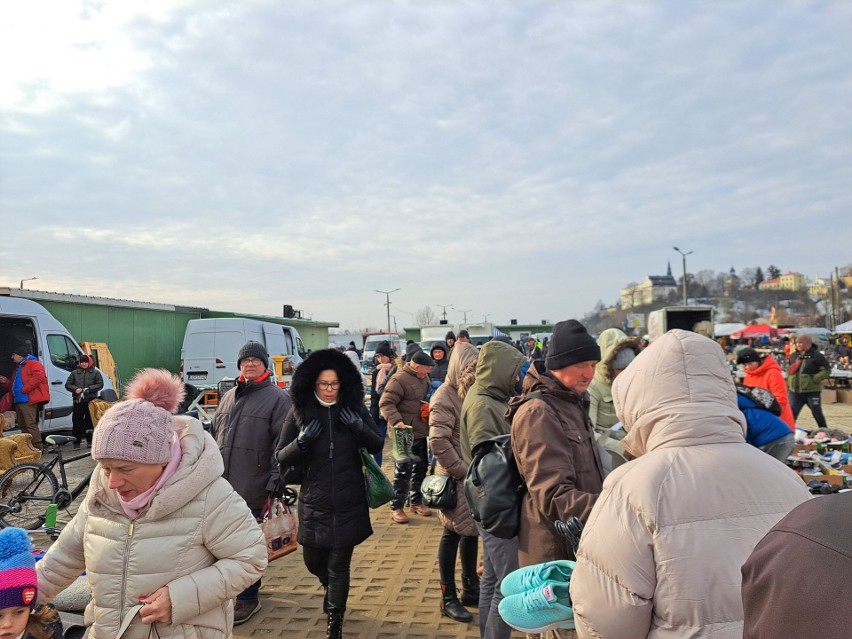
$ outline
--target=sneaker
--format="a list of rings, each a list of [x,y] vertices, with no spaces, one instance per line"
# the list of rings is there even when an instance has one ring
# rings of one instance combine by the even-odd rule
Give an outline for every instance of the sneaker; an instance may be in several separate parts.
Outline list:
[[[576,562],[565,560],[554,560],[530,566],[513,571],[504,578],[500,585],[500,590],[504,597],[515,595],[540,587],[548,583],[568,584]]]
[[[421,504],[415,504],[411,506],[412,513],[413,512],[416,514],[424,517],[428,517],[432,515],[432,511],[427,507]]]
[[[234,607],[234,626],[242,624],[246,622],[256,613],[261,610],[261,605],[259,601],[245,601],[247,602],[236,601]]]
[[[505,623],[516,629],[529,634],[542,633],[559,628],[574,630],[573,612],[568,594],[568,585],[553,582],[538,588],[504,598],[499,605],[499,613]]]
[[[407,524],[409,521],[408,517],[402,509],[391,509],[391,519],[396,523],[403,524]]]

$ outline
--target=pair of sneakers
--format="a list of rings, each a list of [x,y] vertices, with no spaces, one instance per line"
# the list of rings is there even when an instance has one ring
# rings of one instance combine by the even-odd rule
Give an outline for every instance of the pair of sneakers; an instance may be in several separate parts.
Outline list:
[[[569,594],[570,579],[575,563],[567,560],[555,560],[519,569],[506,576],[499,586],[504,598],[499,605],[499,612],[504,621],[510,626],[528,634],[543,633],[557,628],[574,629],[572,605]]]

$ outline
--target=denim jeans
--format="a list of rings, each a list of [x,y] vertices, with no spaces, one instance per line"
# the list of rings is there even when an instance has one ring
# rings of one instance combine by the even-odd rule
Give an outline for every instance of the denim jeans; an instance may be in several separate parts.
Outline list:
[[[377,422],[377,426],[379,434],[384,441],[387,436],[387,420],[381,417]],[[373,455],[374,459],[379,466],[381,466],[383,458],[383,452],[378,453]]]
[[[259,596],[259,592],[261,585],[262,579],[259,579],[249,586],[236,597],[236,603],[254,603],[258,602]],[[261,509],[251,509],[252,514],[256,519],[260,517]]]

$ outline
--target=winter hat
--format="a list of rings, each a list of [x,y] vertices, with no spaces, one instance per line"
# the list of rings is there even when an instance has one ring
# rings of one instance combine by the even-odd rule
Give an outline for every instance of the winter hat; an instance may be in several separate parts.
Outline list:
[[[32,354],[31,350],[29,346],[25,344],[19,346],[14,349],[13,353],[24,358]]]
[[[470,339],[470,335],[468,331],[464,329],[458,333],[458,338],[465,338]]]
[[[448,331],[445,337],[445,340],[456,340],[456,336],[454,332],[451,330],[449,331]]]
[[[750,347],[744,347],[737,353],[736,364],[743,364],[751,362],[761,362],[760,354],[754,349]]]
[[[113,459],[145,464],[166,464],[170,461],[173,436],[173,415],[184,396],[184,386],[180,378],[165,370],[148,368],[140,370],[127,387],[126,400],[119,402],[107,410],[94,431],[91,456],[96,460]]]
[[[622,349],[612,361],[611,364],[611,368],[615,370],[623,370],[636,358],[636,354],[632,348],[627,347]]]
[[[435,366],[435,361],[431,357],[421,350],[414,353],[411,359],[412,363],[430,367]]]
[[[268,353],[264,345],[256,341],[249,341],[240,349],[237,360],[237,367],[239,368],[242,359],[250,357],[254,357],[259,359],[264,363],[264,368],[268,368]]]
[[[375,356],[383,355],[393,359],[394,353],[389,342],[383,340],[377,347],[375,351]]]
[[[34,608],[37,600],[37,576],[35,568],[35,559],[32,553],[33,547],[25,531],[20,528],[9,527],[0,530],[0,609],[16,607],[25,607]]]
[[[92,358],[86,354],[84,353],[78,356],[78,365],[86,364],[91,365],[92,365]]]
[[[545,361],[546,370],[558,370],[573,364],[586,361],[599,361],[601,357],[600,348],[584,326],[575,319],[559,322],[555,325],[549,344],[549,351]]]

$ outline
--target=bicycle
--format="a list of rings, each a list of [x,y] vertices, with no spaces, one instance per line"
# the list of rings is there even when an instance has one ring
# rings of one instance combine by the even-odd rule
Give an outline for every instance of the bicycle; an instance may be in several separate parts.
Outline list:
[[[14,526],[29,530],[42,530],[52,537],[58,536],[59,529],[55,527],[45,528],[44,524],[49,504],[56,504],[58,510],[66,510],[88,486],[92,475],[91,470],[75,487],[69,487],[65,468],[67,464],[90,457],[90,452],[80,453],[67,458],[63,455],[61,446],[74,441],[74,437],[58,435],[49,435],[44,440],[49,446],[44,452],[56,454],[52,459],[42,462],[26,462],[15,465],[0,476],[0,527]],[[59,480],[53,469],[59,465]]]

